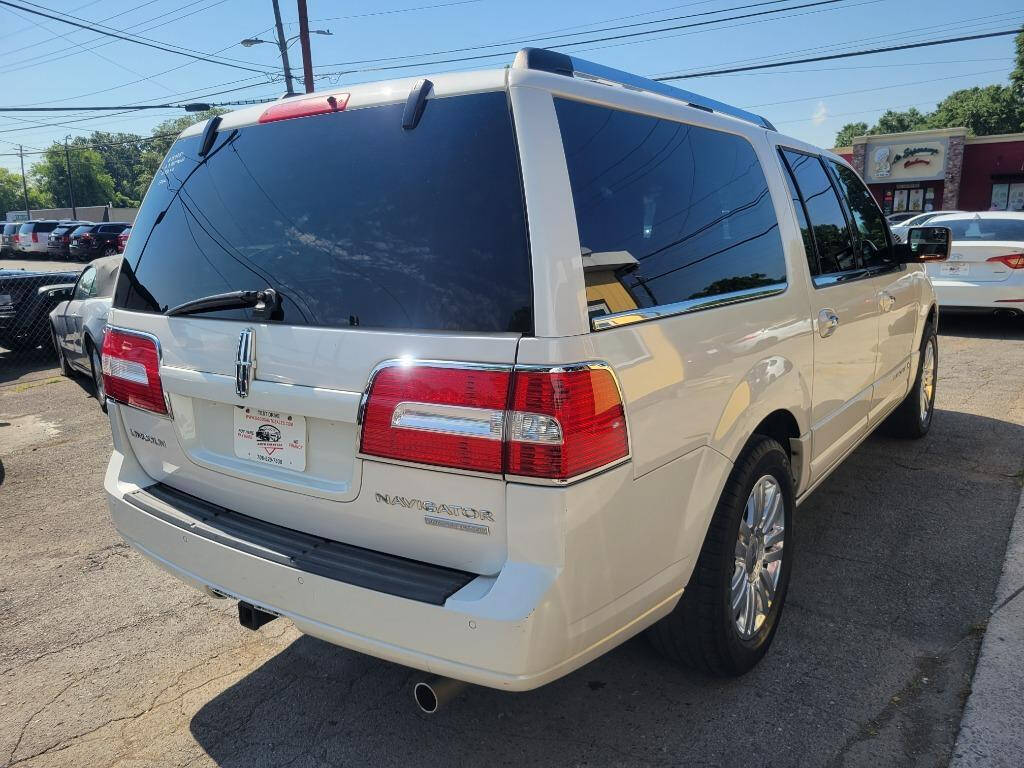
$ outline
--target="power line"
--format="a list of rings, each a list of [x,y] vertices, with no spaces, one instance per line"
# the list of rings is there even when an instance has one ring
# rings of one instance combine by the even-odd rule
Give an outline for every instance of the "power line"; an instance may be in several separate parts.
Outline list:
[[[816,6],[829,5],[847,0],[816,0],[805,4],[733,16],[652,30],[647,30],[597,38],[562,43],[549,46],[551,49],[646,36],[669,31],[698,27],[740,19],[758,17]],[[348,70],[342,70],[339,75],[421,67],[499,57],[510,57],[519,52],[517,48],[504,51],[407,64],[386,65]],[[340,63],[319,65],[319,67],[348,66],[344,61]],[[508,44],[513,45],[521,45],[532,40],[522,40]],[[724,12],[750,6],[737,6],[736,8],[724,9],[719,12]]]
[[[184,50],[177,50],[161,43],[140,39],[136,39],[114,32],[74,21],[13,3],[8,0],[0,0],[1,5],[19,10],[103,35],[158,50],[206,62],[247,71],[265,74],[266,70],[241,65],[218,60],[197,52],[188,52]]]
[[[317,23],[325,21],[345,20],[398,14],[401,13],[444,8],[479,3],[483,0],[455,0],[457,1],[422,6],[410,7],[342,16],[313,19],[308,20],[312,23]],[[299,22],[285,22],[285,26],[295,26]]]
[[[1024,30],[1019,29],[1009,30],[900,45],[797,59],[716,70],[711,70],[690,74],[654,77],[655,81],[667,81],[693,78],[780,67],[795,64],[800,64],[856,57],[896,51],[913,49],[1004,36],[1015,35]]]

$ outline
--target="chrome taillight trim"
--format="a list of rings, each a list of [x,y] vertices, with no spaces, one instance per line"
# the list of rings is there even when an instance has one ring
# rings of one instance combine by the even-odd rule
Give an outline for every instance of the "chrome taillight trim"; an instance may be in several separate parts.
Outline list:
[[[401,402],[396,405],[392,415],[391,424],[393,428],[465,437],[471,437],[501,442],[504,433],[505,411],[499,410],[452,405],[416,402]]]
[[[158,376],[159,369],[162,365],[162,346],[158,337],[148,332],[108,324],[104,328],[104,339],[109,331],[113,331],[124,334],[144,338],[153,342],[157,351],[158,361]],[[164,414],[138,407],[108,395],[107,399],[134,410],[156,417],[173,421],[173,412],[169,395],[163,384],[162,374],[160,380],[166,413]]]

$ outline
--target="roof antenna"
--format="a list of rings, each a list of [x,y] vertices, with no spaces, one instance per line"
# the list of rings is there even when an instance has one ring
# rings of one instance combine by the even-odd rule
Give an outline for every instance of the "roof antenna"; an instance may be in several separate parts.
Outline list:
[[[416,128],[424,111],[427,97],[433,87],[433,83],[428,79],[422,79],[414,83],[407,99],[403,115],[402,127],[406,130],[412,130]]]

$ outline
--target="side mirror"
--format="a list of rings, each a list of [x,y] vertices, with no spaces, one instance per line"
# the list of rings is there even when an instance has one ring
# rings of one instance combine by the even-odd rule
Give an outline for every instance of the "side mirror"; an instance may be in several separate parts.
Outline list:
[[[950,255],[952,233],[949,228],[938,226],[911,227],[907,232],[902,261],[906,263],[921,263],[947,260]]]
[[[69,284],[56,284],[44,286],[37,289],[37,293],[52,300],[59,301],[70,299],[73,293],[75,285],[73,282]]]

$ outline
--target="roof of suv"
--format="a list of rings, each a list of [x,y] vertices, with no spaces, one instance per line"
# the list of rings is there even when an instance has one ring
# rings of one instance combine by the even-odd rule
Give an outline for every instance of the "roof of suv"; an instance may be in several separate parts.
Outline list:
[[[610,86],[618,86],[679,101],[705,112],[712,112],[745,122],[760,128],[775,131],[774,126],[763,117],[739,108],[664,83],[550,50],[525,48],[518,52],[511,68],[449,73],[428,76],[433,97],[441,97],[500,89],[507,86],[511,71],[530,70],[577,78]],[[304,99],[318,100],[336,97],[343,110],[406,101],[413,90],[424,78],[412,77],[341,87],[301,97],[258,105],[223,114],[217,130],[240,128],[259,123],[262,115],[276,104],[300,102]],[[187,127],[182,133],[182,137],[202,134],[209,120]]]

